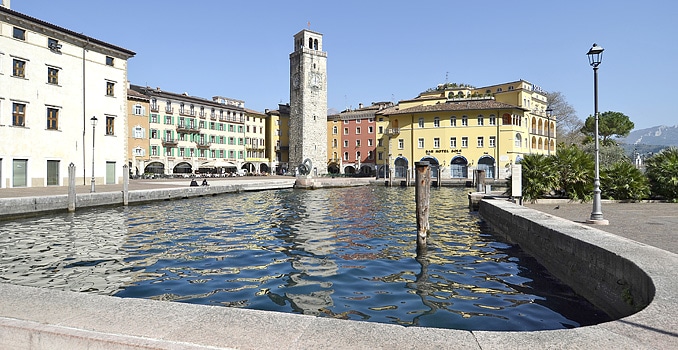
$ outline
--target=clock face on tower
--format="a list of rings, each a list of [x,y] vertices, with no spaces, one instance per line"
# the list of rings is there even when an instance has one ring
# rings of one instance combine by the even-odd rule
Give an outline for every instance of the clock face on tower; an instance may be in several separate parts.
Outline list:
[[[298,73],[295,73],[293,77],[293,87],[295,88],[299,88],[300,82],[300,78]]]
[[[311,73],[309,79],[309,85],[314,88],[321,88],[322,86],[322,81],[323,77],[321,73]]]

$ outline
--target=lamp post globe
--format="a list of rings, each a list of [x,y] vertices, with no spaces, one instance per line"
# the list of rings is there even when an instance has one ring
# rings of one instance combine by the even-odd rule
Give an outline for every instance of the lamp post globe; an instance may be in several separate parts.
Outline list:
[[[589,64],[592,66],[594,74],[594,106],[595,128],[595,171],[593,195],[593,207],[590,217],[586,222],[591,224],[606,225],[610,223],[603,218],[601,199],[600,180],[599,171],[600,166],[599,155],[599,123],[598,100],[598,84],[597,73],[598,67],[602,61],[603,48],[594,43],[593,45],[587,54],[589,60]]]

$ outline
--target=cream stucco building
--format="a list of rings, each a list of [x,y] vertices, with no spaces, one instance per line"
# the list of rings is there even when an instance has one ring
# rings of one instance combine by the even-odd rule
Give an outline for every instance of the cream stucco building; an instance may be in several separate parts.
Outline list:
[[[126,97],[127,61],[136,54],[131,51],[60,27],[9,9],[9,1],[3,1],[0,11],[0,187],[31,187],[67,185],[68,168],[71,163],[76,167],[76,184],[89,184],[92,178],[98,183],[112,184],[121,182],[123,167],[126,163],[127,119]],[[93,117],[98,122],[92,126]]]

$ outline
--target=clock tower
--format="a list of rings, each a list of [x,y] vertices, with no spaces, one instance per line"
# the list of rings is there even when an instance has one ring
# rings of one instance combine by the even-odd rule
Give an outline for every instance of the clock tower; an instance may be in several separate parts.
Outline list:
[[[327,53],[322,51],[322,34],[308,30],[302,30],[294,36],[294,50],[290,55],[290,117],[289,166],[297,169],[297,174],[306,175],[322,175],[327,173],[327,73],[326,69]]]

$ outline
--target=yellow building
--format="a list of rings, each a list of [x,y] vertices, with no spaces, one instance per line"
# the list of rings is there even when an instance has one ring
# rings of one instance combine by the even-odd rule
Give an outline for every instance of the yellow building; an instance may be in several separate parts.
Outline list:
[[[290,173],[289,162],[289,124],[290,108],[289,104],[279,104],[278,110],[265,110],[266,120],[266,126],[265,131],[266,135],[265,142],[265,155],[270,165],[271,172],[277,174]]]
[[[266,114],[245,108],[245,147],[246,151],[243,168],[252,173],[270,173],[270,167],[266,153],[266,122],[267,118]]]
[[[377,145],[377,160],[379,175],[389,172],[396,178],[405,178],[411,176],[415,161],[427,161],[431,163],[433,177],[438,176],[438,169],[443,179],[469,179],[473,177],[473,169],[483,169],[487,178],[503,179],[509,176],[510,165],[521,159],[524,154],[555,152],[555,121],[546,116],[547,103],[546,96],[539,88],[528,82],[521,80],[514,82],[479,88],[464,85],[446,84],[421,94],[415,99],[402,101],[396,106],[388,108],[377,113],[378,140]]]
[[[132,176],[138,176],[143,174],[145,166],[150,158],[149,153],[149,114],[150,98],[132,89],[127,89],[127,113],[128,117],[127,152],[127,156],[130,174]]]

